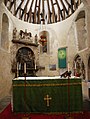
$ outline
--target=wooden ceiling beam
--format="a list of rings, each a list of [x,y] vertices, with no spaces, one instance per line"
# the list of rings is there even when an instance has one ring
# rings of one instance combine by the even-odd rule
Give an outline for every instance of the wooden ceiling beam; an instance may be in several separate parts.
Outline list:
[[[27,6],[29,2],[29,0],[27,0],[26,5],[25,5],[22,13],[20,18],[22,19],[25,13],[26,16],[27,10]],[[24,21],[26,19],[24,16]]]
[[[53,5],[56,5],[58,3],[53,3]]]
[[[30,1],[31,0],[28,0],[24,9],[24,21],[27,21],[26,16],[27,18],[27,11],[28,5]]]
[[[28,12],[27,20],[28,22],[28,19],[31,24],[32,14],[32,8],[34,1],[35,0],[32,0],[31,5]]]
[[[6,5],[7,7],[7,4],[8,0],[4,0],[5,7]]]
[[[48,12],[48,23],[51,23],[51,13],[49,5],[49,0],[47,0]]]
[[[76,10],[77,9],[75,0],[74,1],[74,10]]]
[[[61,9],[57,0],[55,0],[58,8],[58,21],[60,21],[60,15],[61,13],[62,14]],[[61,16],[62,16],[62,15],[61,15]]]
[[[69,7],[71,6],[69,2],[66,0],[65,1]]]
[[[35,2],[34,14],[34,23],[36,23],[36,18],[37,16],[36,14],[37,10],[36,12],[37,8],[36,10],[37,6],[37,0]]]
[[[38,11],[37,16],[38,14],[37,23],[40,23],[40,10],[41,0],[39,0]]]
[[[52,21],[54,24],[55,20],[55,10],[53,5],[53,1],[51,0],[52,10]]]
[[[14,0],[14,14],[15,16],[16,6],[16,0]]]
[[[66,0],[65,1],[68,6],[68,17],[71,13],[69,12],[71,11],[71,7],[70,3]],[[69,13],[70,13],[70,14],[69,15]]]
[[[68,11],[66,7],[63,2],[63,0],[60,0],[61,3],[63,7],[64,11],[64,13],[65,11],[68,16]]]
[[[78,0],[78,7],[81,3],[81,0]]]
[[[65,9],[62,10],[63,15],[63,19],[64,21],[66,17],[66,13],[65,15],[66,12]]]
[[[11,9],[14,4],[14,0],[11,2],[10,3],[9,10],[11,10]]]
[[[78,7],[81,3],[82,0],[78,0],[76,3],[76,7],[78,8]]]
[[[74,13],[74,9],[73,8],[74,4],[74,0],[71,0],[71,12]]]
[[[42,14],[43,24],[45,24],[45,18],[44,17],[45,13],[44,6],[44,0],[42,0]]]
[[[15,16],[16,16],[18,12],[21,8],[22,4],[23,4],[24,0],[22,0],[15,12]]]

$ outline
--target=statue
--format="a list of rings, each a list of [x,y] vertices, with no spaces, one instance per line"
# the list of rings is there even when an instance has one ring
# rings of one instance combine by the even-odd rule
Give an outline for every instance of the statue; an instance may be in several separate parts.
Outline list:
[[[20,39],[23,39],[28,40],[29,39],[30,40],[32,36],[31,32],[28,32],[28,34],[26,29],[25,28],[25,32],[22,30],[20,30],[20,34],[18,35],[20,35]]]
[[[38,41],[38,37],[36,33],[35,38],[35,44],[38,44],[37,39]]]
[[[13,40],[16,40],[17,35],[17,31],[16,26],[13,30]]]

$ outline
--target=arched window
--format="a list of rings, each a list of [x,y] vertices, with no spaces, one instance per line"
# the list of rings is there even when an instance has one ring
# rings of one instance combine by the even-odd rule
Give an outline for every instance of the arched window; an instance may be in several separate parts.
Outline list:
[[[2,19],[2,26],[1,39],[1,47],[6,50],[8,50],[9,46],[9,32],[8,34],[9,28],[9,23],[7,15],[4,13]]]
[[[26,75],[29,76],[35,76],[35,59],[33,51],[29,48],[25,47],[23,47],[19,49],[16,55],[17,69],[17,75],[21,77],[24,76],[24,72],[25,74],[24,69],[25,67],[26,69]],[[26,64],[26,67],[23,66]]]
[[[39,33],[40,39],[39,41],[40,45],[40,52],[43,53],[48,53],[49,51],[49,33],[47,31],[43,31]]]

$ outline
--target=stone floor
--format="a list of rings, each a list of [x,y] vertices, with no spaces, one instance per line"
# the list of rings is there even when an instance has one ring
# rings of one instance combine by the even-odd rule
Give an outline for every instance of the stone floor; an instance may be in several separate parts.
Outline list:
[[[82,82],[82,86],[83,98],[83,110],[86,111],[90,111],[90,98],[88,94],[88,85],[86,81],[84,81]]]
[[[8,96],[4,97],[4,98],[0,100],[0,112],[4,111],[2,110],[5,109],[8,104],[10,104],[11,100],[11,96]]]
[[[86,111],[90,111],[90,100],[88,96],[88,93],[87,82],[83,81],[82,83],[82,87],[83,97],[83,110]],[[5,110],[5,108],[9,103],[10,105],[11,100],[11,96],[9,96],[11,95],[7,96],[0,100],[0,111],[1,113],[4,108]]]

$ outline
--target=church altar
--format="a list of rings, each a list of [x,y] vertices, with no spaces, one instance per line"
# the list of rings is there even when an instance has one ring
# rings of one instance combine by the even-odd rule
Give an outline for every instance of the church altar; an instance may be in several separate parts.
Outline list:
[[[55,114],[60,113],[77,112],[81,112],[82,110],[82,86],[81,79],[79,78],[60,78],[59,76],[57,77],[26,77],[26,82],[24,77],[19,77],[12,80],[13,92],[13,112],[20,113],[21,111],[21,113],[25,112],[30,113],[53,113],[51,114],[57,113]]]

